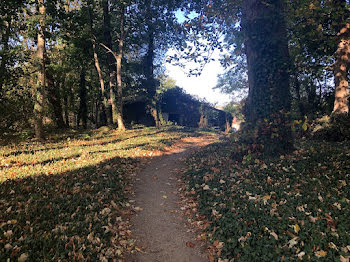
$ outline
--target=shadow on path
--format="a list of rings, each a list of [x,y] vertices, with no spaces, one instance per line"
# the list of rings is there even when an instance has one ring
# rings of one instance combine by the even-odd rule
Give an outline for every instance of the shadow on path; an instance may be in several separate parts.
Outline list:
[[[132,231],[138,242],[142,247],[144,252],[137,253],[130,257],[127,261],[140,262],[199,262],[208,261],[201,247],[201,243],[196,240],[196,234],[189,227],[185,217],[181,213],[179,205],[180,199],[178,195],[177,176],[183,166],[182,159],[186,157],[197,148],[210,142],[210,139],[196,138],[183,139],[173,150],[167,152],[162,156],[154,159],[136,176],[134,204],[142,208],[131,220],[133,226]],[[192,243],[186,245],[188,242]]]

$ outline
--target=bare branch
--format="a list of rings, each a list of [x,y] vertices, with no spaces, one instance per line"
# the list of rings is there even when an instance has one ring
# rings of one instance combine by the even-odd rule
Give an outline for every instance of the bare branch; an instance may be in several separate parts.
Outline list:
[[[109,54],[110,52],[113,56],[116,62],[117,62],[118,57],[117,57],[116,53],[107,46],[105,44],[101,43],[99,44],[106,49]]]

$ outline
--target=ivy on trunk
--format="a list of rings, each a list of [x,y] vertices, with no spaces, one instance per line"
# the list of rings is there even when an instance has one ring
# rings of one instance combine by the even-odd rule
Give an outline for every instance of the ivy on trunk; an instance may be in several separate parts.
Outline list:
[[[278,154],[286,151],[292,148],[292,140],[291,131],[289,123],[290,99],[289,67],[290,69],[289,55],[284,18],[284,5],[282,0],[273,1],[251,0],[247,0],[243,2],[242,17],[242,27],[244,31],[245,39],[245,51],[247,56],[248,70],[249,93],[245,110],[246,124],[245,128],[253,138],[252,143],[261,151],[268,154]]]

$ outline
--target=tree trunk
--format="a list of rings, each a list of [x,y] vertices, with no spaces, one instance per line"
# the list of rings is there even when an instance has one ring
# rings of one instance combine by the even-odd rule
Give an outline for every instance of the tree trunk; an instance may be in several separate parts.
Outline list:
[[[54,120],[56,124],[57,128],[61,129],[65,128],[65,124],[63,119],[61,99],[58,87],[58,83],[55,83],[55,82],[52,75],[48,72],[46,72],[47,80],[47,86],[48,100],[50,103],[52,107],[54,115]]]
[[[116,59],[117,69],[117,87],[116,106],[115,104],[116,110],[116,118],[118,125],[118,130],[125,130],[125,127],[123,117],[123,101],[122,70],[122,63],[124,43],[125,25],[125,7],[123,6],[121,7],[120,16],[120,35],[118,43],[118,54]]]
[[[295,92],[296,90],[297,100],[299,112],[302,118],[305,116],[305,109],[301,99],[300,88],[300,83],[297,75],[295,72],[294,76]]]
[[[200,122],[199,120],[198,127],[201,128],[207,128],[208,126],[208,120],[206,115],[206,111],[205,113],[204,109],[201,108],[200,113]]]
[[[335,91],[335,99],[334,103],[333,114],[344,114],[349,112],[349,85],[348,78],[350,51],[350,24],[346,24],[340,31],[339,35],[339,39],[338,48],[335,55],[336,59],[334,66]]]
[[[229,133],[231,130],[232,123],[230,122],[232,122],[232,118],[231,114],[227,113],[225,113],[225,133]]]
[[[335,115],[344,114],[349,112],[349,106],[348,102],[349,96],[349,88],[348,77],[350,53],[350,24],[345,22],[349,16],[349,12],[346,7],[346,0],[332,0],[333,9],[332,14],[334,18],[335,31],[338,32],[337,38],[338,44],[337,49],[335,53],[335,58],[336,60],[333,67],[334,76],[335,84],[335,97],[333,110],[332,114]]]
[[[108,101],[109,109],[107,110],[107,114],[111,114],[107,118],[111,120],[109,124],[113,125],[117,120],[117,116],[116,118],[117,113],[115,105],[115,95],[114,95],[116,87],[116,68],[114,59],[112,51],[112,44],[111,29],[109,9],[109,2],[108,0],[104,0],[102,1],[103,9],[104,30],[104,34],[105,46],[110,50],[107,50],[107,60],[109,72],[109,92],[110,96]]]
[[[144,63],[144,72],[146,79],[146,87],[148,98],[148,106],[152,116],[154,119],[156,127],[160,127],[161,123],[160,124],[159,117],[157,107],[157,102],[155,98],[156,92],[156,82],[154,76],[154,48],[155,50],[154,41],[154,33],[155,35],[154,27],[152,21],[153,16],[152,9],[152,0],[146,0],[146,6],[147,14],[146,14],[148,33],[147,31],[148,37],[148,47],[147,52]]]
[[[69,112],[68,97],[67,93],[65,92],[63,97],[64,103],[64,107],[65,123],[66,127],[69,127],[70,126],[69,119]]]
[[[44,25],[46,13],[46,9],[44,4],[44,0],[38,0],[39,17],[39,22],[37,40],[37,46],[36,57],[37,61],[40,66],[38,76],[38,84],[35,96],[34,107],[34,115],[35,135],[37,139],[42,140],[44,139],[43,122],[45,108],[44,103],[45,105],[45,95],[46,75],[45,60],[46,50],[45,48]]]
[[[1,99],[3,91],[3,88],[4,82],[6,78],[7,73],[6,70],[6,64],[8,63],[9,47],[9,40],[11,31],[11,18],[9,17],[6,18],[4,23],[6,30],[5,28],[5,33],[2,38],[2,42],[3,46],[2,55],[0,65],[0,99]]]
[[[292,148],[292,141],[291,130],[288,115],[290,108],[289,65],[289,55],[286,29],[283,15],[284,13],[284,0],[243,0],[242,19],[242,26],[245,36],[245,49],[247,58],[248,70],[249,93],[245,110],[245,116],[247,123],[247,128],[257,130],[258,136],[256,143],[264,153],[271,154],[278,154],[284,151]]]
[[[108,108],[108,101],[104,83],[103,76],[99,61],[98,55],[96,49],[96,41],[93,34],[93,21],[92,12],[90,8],[90,6],[88,12],[89,12],[90,32],[92,40],[93,54],[94,58],[95,66],[98,76],[100,84],[100,88],[98,105],[99,109],[95,111],[97,112],[100,111],[100,122],[99,124],[103,125],[107,125],[107,123],[112,123],[112,119],[109,119],[110,115],[106,113],[106,108]]]
[[[86,129],[87,127],[87,101],[86,97],[87,95],[86,84],[85,75],[85,71],[84,67],[81,71],[80,78],[80,91],[79,89],[80,104],[78,112],[77,123],[77,127],[79,127],[80,121],[81,120],[82,120],[83,128]]]

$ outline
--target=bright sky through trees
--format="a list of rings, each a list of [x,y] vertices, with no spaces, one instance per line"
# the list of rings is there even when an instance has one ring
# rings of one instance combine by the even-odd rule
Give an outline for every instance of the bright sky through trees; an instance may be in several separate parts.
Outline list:
[[[221,93],[217,90],[213,90],[217,83],[217,75],[223,73],[224,69],[223,68],[218,60],[220,56],[220,53],[217,49],[213,54],[211,58],[215,59],[217,61],[212,61],[206,64],[202,73],[200,76],[193,76],[189,77],[187,74],[190,69],[198,68],[199,66],[195,62],[183,61],[179,61],[185,63],[187,69],[183,69],[177,66],[171,65],[170,63],[166,63],[167,74],[176,81],[177,85],[183,88],[187,93],[206,99],[208,102],[216,104],[220,106],[226,104],[231,100],[229,96]],[[178,11],[176,15],[179,21],[183,22],[185,18],[182,12]],[[174,50],[169,50],[167,55],[172,55],[174,52]],[[191,14],[192,17],[197,14]]]
[[[217,74],[223,73],[223,69],[219,61],[210,61],[205,67],[201,75],[197,77],[198,76],[188,76],[186,71],[178,66],[171,65],[170,63],[166,63],[167,74],[176,81],[177,85],[183,88],[187,92],[192,95],[195,95],[201,98],[205,98],[208,102],[212,103],[216,103],[219,105],[224,105],[230,101],[230,97],[227,95],[221,93],[217,90],[213,90],[213,87],[215,87],[217,82]],[[186,62],[187,69],[192,68],[199,67],[195,62]],[[214,53],[213,58],[219,58],[219,53],[218,51]]]

